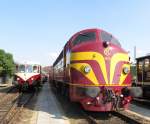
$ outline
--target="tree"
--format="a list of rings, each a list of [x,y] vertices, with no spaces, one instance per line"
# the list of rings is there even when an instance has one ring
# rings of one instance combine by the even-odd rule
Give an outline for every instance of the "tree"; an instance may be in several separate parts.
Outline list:
[[[2,76],[6,76],[7,75],[12,76],[15,70],[15,66],[13,58],[13,55],[10,53],[6,53],[4,50],[0,49],[0,75]]]
[[[2,74],[4,69],[4,65],[3,67],[4,63],[5,51],[0,49],[0,74]]]

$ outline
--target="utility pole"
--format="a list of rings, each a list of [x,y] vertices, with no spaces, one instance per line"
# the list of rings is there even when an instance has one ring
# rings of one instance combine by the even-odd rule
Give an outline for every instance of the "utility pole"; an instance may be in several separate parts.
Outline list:
[[[137,79],[137,74],[136,61],[136,46],[134,46],[134,63],[133,67],[135,72],[134,71],[135,75],[134,79],[135,78],[134,80],[136,85]]]

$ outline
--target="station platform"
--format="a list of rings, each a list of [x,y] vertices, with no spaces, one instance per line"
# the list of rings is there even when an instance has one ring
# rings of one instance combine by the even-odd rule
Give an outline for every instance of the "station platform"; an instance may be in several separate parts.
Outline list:
[[[55,96],[50,89],[49,84],[50,83],[45,83],[42,88],[41,92],[39,94],[38,99],[36,104],[37,116],[36,124],[69,124],[69,121],[68,120],[64,115],[62,108],[60,106],[60,102],[59,104]]]
[[[137,105],[135,104],[131,104],[129,110],[134,112],[146,118],[149,118],[150,120],[150,108],[145,108],[142,106]]]

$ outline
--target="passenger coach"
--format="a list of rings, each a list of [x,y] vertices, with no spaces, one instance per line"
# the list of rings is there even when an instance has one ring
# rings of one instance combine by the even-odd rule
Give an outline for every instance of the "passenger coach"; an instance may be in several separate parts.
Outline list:
[[[137,67],[136,65],[137,69],[137,83],[136,81],[134,85],[136,85],[136,86],[141,88],[142,90],[142,92],[141,97],[144,98],[149,99],[150,97],[150,55],[145,55],[147,56],[143,56],[136,59],[137,61]]]

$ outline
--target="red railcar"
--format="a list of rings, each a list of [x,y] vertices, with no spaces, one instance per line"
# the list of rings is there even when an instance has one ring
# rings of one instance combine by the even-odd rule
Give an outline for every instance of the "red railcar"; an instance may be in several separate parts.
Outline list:
[[[33,89],[35,87],[39,87],[41,84],[41,65],[37,64],[33,63],[35,64],[28,62],[23,62],[25,63],[17,64],[16,65],[16,72],[15,72],[13,84],[17,85],[18,86],[20,91],[26,90],[29,89]]]
[[[98,29],[88,29],[79,32],[72,36],[68,42],[65,45],[62,51],[56,60],[53,65],[53,81],[52,86],[57,87],[58,91],[65,95],[69,97],[71,101],[78,102],[82,105],[85,110],[94,111],[111,111],[122,108],[127,108],[131,100],[130,91],[129,87],[131,86],[130,66],[128,53],[123,49],[117,39],[110,34],[102,30]]]

